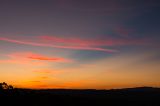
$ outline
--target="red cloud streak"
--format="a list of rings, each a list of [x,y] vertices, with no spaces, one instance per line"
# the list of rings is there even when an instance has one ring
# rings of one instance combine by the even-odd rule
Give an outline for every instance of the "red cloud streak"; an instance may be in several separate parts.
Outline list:
[[[6,55],[7,57],[8,55],[8,59],[6,59],[0,60],[0,63],[8,63],[23,64],[30,64],[41,65],[45,64],[41,61],[56,62],[72,62],[72,60],[59,57],[53,57],[45,56],[40,54],[36,54],[31,52],[17,52],[19,53],[14,53]],[[42,60],[40,61],[32,61],[34,60]]]
[[[117,39],[113,38],[103,39],[88,39],[72,38],[64,38],[52,36],[40,36],[39,38],[45,41],[64,44],[67,45],[72,45],[85,46],[89,47],[90,46],[94,47],[97,46],[95,47],[100,46],[113,46],[128,45],[142,45],[147,43],[146,41],[148,40],[144,39]],[[124,32],[120,32],[123,33],[128,33],[126,32],[122,31]]]
[[[81,46],[80,45],[78,46],[77,46],[73,45],[75,46],[69,45],[70,46],[66,45],[68,46],[61,45],[57,45],[49,43],[47,43],[43,42],[39,43],[28,41],[23,40],[22,42],[22,40],[18,40],[6,38],[4,37],[0,37],[1,42],[2,41],[5,41],[13,43],[21,44],[28,45],[37,46],[46,47],[59,48],[68,49],[83,50],[90,50],[99,51],[110,52],[113,53],[111,52],[116,52],[118,51],[113,49],[109,49],[97,47]]]
[[[70,60],[68,60],[63,58],[55,57],[50,57],[37,54],[30,53],[32,54],[28,54],[27,58],[36,60],[40,60],[53,61],[62,62],[66,62]]]

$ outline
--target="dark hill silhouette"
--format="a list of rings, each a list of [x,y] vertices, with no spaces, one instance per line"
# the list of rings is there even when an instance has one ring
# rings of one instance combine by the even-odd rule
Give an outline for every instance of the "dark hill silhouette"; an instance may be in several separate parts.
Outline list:
[[[26,89],[17,89],[19,88],[11,89],[1,89],[0,92],[0,100],[1,104],[5,103],[5,106],[52,106],[57,105],[78,106],[93,105],[100,106],[104,105],[109,106],[160,106],[160,88],[144,87],[139,87],[137,88],[115,89],[109,90],[104,90],[86,89],[82,90],[76,89],[44,89],[40,90]]]

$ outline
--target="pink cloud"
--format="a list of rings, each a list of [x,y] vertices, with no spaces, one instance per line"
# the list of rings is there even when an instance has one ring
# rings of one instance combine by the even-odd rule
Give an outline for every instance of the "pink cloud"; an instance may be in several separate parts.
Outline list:
[[[64,40],[59,38],[58,40],[51,39],[51,40],[62,44],[58,44],[58,45],[54,43],[54,44],[50,42],[52,41],[47,42],[43,40],[47,40],[46,39],[40,39],[42,40],[38,39],[35,39],[35,41],[27,41],[23,39],[19,40],[11,38],[1,37],[0,38],[1,41],[5,41],[13,43],[28,45],[36,46],[47,47],[58,48],[67,49],[82,50],[92,50],[97,51],[112,52],[110,53],[115,52],[117,52],[117,50],[111,49],[102,48],[98,47],[91,47],[87,45],[85,45],[89,42],[87,41],[86,40],[86,44],[80,40],[71,40],[63,41]],[[65,42],[69,42],[67,43],[72,42],[75,44],[73,46],[71,43],[67,45],[63,44]],[[100,42],[95,40],[94,40],[94,42]],[[42,36],[40,37],[42,38]],[[62,41],[60,41],[61,39]],[[39,42],[40,41],[42,42]]]
[[[41,65],[39,66],[46,65],[45,63],[36,61],[31,61],[31,60],[24,57],[20,56],[16,54],[10,54],[5,56],[7,56],[7,59],[1,59],[0,62],[1,63],[13,64],[17,64],[28,65],[39,65],[37,66]]]
[[[65,49],[82,50],[87,50],[102,51],[111,53],[116,52],[118,52],[118,50],[112,49],[108,49],[103,47],[111,46],[109,47],[132,45],[147,45],[149,44],[149,40],[145,38],[141,39],[137,39],[129,37],[127,37],[130,31],[128,31],[123,28],[120,29],[116,29],[116,32],[121,35],[124,36],[122,35],[126,36],[122,38],[112,38],[110,37],[102,39],[97,39],[93,38],[91,39],[73,38],[58,37],[54,36],[46,36],[48,35],[42,36],[34,36],[30,37],[22,36],[15,36],[15,38],[7,37],[0,37],[0,40],[3,41],[19,44],[35,46],[45,47],[58,48]],[[35,57],[34,55],[34,57],[30,57],[30,58],[35,59],[44,60],[48,60],[53,61],[53,60],[57,61],[62,59],[53,58],[49,58],[42,56]]]
[[[58,57],[51,57],[38,54],[32,53],[30,53],[26,55],[27,58],[35,60],[39,60],[50,61],[63,62],[68,62],[72,60],[70,60]]]
[[[63,58],[57,57],[53,57],[45,56],[43,55],[30,52],[18,52],[20,53],[16,52],[18,53],[14,53],[6,55],[8,58],[9,59],[6,59],[0,60],[0,63],[6,63],[21,64],[26,64],[39,65],[43,65],[46,64],[42,62],[44,61],[51,62],[71,62],[71,60]],[[38,60],[39,61],[34,61],[34,60]]]
[[[85,47],[91,47],[106,46],[114,46],[129,45],[145,44],[147,43],[147,39],[139,39],[123,38],[124,39],[120,38],[122,39],[113,38],[109,37],[105,39],[89,39],[73,38],[63,38],[52,36],[40,36],[41,39],[45,41],[57,43],[60,43],[64,45],[73,45]],[[118,28],[120,29],[116,29],[116,32],[122,35],[127,36],[128,36],[128,35],[130,31],[127,30],[123,28]]]
[[[27,60],[20,59],[14,60],[16,59],[7,59],[5,60],[0,60],[0,63],[15,64],[29,65],[38,66],[47,65],[45,63],[39,62],[35,62]]]

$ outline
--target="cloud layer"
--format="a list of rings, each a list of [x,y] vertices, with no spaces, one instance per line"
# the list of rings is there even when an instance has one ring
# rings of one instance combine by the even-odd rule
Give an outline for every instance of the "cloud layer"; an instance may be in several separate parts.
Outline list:
[[[60,45],[52,44],[49,42],[39,42],[39,40],[31,41],[27,41],[23,39],[23,40],[12,39],[10,38],[0,37],[0,40],[3,41],[14,43],[19,44],[29,45],[34,46],[48,47],[55,48],[69,49],[78,50],[92,50],[97,51],[112,52],[117,52],[117,50],[111,49],[102,48],[98,47],[94,47],[82,46],[77,46],[67,45],[69,46],[65,45]]]
[[[113,38],[109,37],[104,39],[96,39],[90,38],[92,39],[73,38],[67,38],[52,36],[48,36],[44,35],[46,36],[35,36],[31,37],[21,36],[20,38],[20,36],[8,37],[0,37],[0,41],[4,41],[12,43],[20,44],[24,45],[37,46],[44,47],[59,48],[64,49],[81,50],[87,50],[98,51],[102,51],[110,53],[118,52],[119,50],[114,49],[110,49],[112,46],[112,48],[116,46],[120,46],[137,45],[148,45],[150,44],[150,40],[145,38],[146,39],[125,38]],[[42,58],[48,60],[50,60],[46,58],[45,58]],[[51,59],[51,60],[55,60],[53,59]]]
[[[59,57],[52,57],[43,55],[30,52],[16,52],[18,53],[14,53],[6,55],[8,58],[6,59],[2,59],[1,58],[0,63],[8,63],[23,64],[27,64],[40,65],[45,64],[42,62],[71,62],[71,60]],[[37,61],[34,61],[35,60]]]

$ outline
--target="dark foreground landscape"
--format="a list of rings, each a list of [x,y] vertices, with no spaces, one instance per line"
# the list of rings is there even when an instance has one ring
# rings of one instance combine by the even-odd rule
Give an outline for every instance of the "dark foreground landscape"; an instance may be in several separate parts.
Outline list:
[[[4,106],[57,106],[61,105],[74,106],[89,106],[93,105],[100,106],[104,105],[107,106],[160,106],[160,88],[142,87],[138,88],[119,89],[115,90],[95,90],[91,89],[85,90],[62,89],[55,89],[41,90],[21,89],[7,89],[0,90],[0,103]]]

